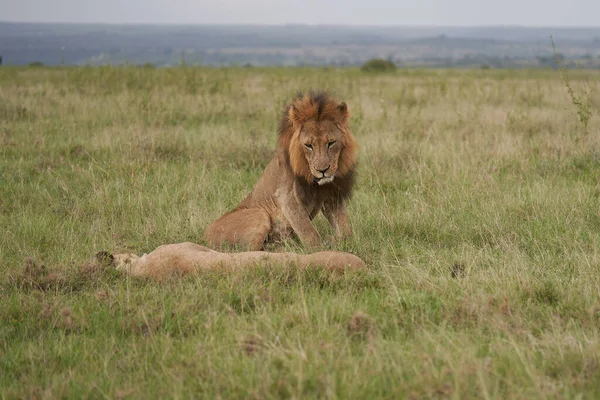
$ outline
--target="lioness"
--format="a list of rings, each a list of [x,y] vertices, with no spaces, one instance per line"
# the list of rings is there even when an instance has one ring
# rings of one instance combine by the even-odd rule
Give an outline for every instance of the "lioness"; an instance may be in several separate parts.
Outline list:
[[[292,253],[274,253],[257,251],[236,253],[222,253],[194,243],[185,242],[160,246],[150,253],[139,256],[129,253],[113,254],[103,251],[96,254],[96,258],[100,261],[109,263],[118,270],[136,277],[145,277],[160,279],[175,275],[184,275],[197,273],[201,271],[214,268],[239,269],[260,265],[269,267],[284,264],[291,264],[302,269],[312,266],[321,266],[330,271],[353,270],[365,268],[365,264],[362,259],[350,253],[331,251],[319,252],[307,255]]]
[[[211,224],[204,233],[203,238],[210,246],[221,247],[226,243],[238,245],[247,250],[261,250],[266,241],[281,240],[294,232],[305,246],[315,247],[321,244],[321,237],[311,222],[321,210],[334,229],[336,238],[351,236],[352,230],[344,203],[351,197],[355,175],[355,169],[358,146],[348,126],[349,112],[345,102],[338,103],[326,92],[311,92],[304,95],[300,93],[285,110],[280,123],[278,148],[274,158],[270,161],[252,192],[233,210],[227,213]]]

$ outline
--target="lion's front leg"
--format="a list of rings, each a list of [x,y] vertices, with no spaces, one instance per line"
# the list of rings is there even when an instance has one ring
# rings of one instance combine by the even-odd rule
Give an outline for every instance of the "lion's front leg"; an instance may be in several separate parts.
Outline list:
[[[313,225],[309,215],[305,207],[292,192],[287,192],[277,194],[284,215],[294,231],[304,245],[308,247],[318,247],[321,243],[321,237],[316,229]]]
[[[352,236],[352,229],[348,215],[344,204],[342,201],[332,200],[327,200],[322,207],[322,212],[333,228],[337,239],[344,239]]]

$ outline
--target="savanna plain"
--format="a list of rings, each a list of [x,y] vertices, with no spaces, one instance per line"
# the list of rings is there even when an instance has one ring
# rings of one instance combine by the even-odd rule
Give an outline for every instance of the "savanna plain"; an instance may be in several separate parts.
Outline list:
[[[572,71],[566,83],[557,70],[404,70],[376,75],[354,69],[156,68],[124,67],[0,68],[0,398],[395,398],[599,398],[600,390],[600,73]],[[315,222],[324,239],[323,247],[353,252],[367,261],[367,271],[333,274],[318,269],[262,268],[226,273],[218,270],[162,282],[130,278],[91,261],[98,250],[148,252],[162,244],[189,241],[200,243],[204,228],[248,194],[275,150],[277,125],[283,107],[300,90],[327,88],[349,105],[350,126],[360,146],[357,186],[348,208],[355,236],[338,244],[328,239],[332,230],[321,215]],[[268,249],[307,252],[298,241],[291,240]],[[573,102],[568,87],[583,101]]]

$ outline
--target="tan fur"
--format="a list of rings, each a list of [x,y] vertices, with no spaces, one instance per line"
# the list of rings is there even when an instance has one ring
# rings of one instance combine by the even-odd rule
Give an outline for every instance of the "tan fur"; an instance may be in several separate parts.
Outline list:
[[[252,192],[232,211],[227,213],[210,225],[204,233],[203,239],[212,246],[220,248],[227,244],[239,245],[246,250],[261,250],[267,240],[280,240],[294,232],[305,246],[318,247],[323,241],[311,222],[321,210],[334,229],[337,238],[350,236],[352,231],[344,204],[352,195],[358,146],[348,126],[349,111],[345,103],[339,103],[325,92],[311,93],[299,96],[286,108],[280,124],[278,148],[276,154],[267,166]]]
[[[134,254],[127,253],[110,255],[105,252],[98,253],[97,258],[102,261],[110,261],[116,269],[136,277],[147,277],[157,279],[161,279],[169,276],[194,274],[204,270],[219,268],[231,270],[251,267],[260,265],[264,266],[287,265],[291,264],[302,269],[312,266],[319,267],[334,271],[346,269],[361,269],[365,267],[365,263],[358,257],[349,253],[329,251],[315,253],[306,255],[291,253],[274,253],[257,251],[236,253],[221,253],[197,244],[187,242],[185,243],[163,245],[151,252],[140,257]]]

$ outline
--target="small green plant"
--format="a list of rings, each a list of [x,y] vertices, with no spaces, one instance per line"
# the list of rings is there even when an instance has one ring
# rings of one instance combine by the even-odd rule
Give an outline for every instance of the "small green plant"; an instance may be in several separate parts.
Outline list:
[[[577,113],[580,125],[582,128],[584,134],[588,134],[588,124],[592,115],[591,100],[591,87],[586,83],[584,84],[583,93],[579,95],[576,93],[571,84],[569,79],[568,70],[565,63],[564,58],[559,57],[559,53],[557,53],[555,43],[552,36],[550,36],[553,51],[556,63],[559,68],[561,77],[571,99],[572,104],[577,107]]]
[[[392,62],[388,60],[380,59],[371,59],[364,63],[361,67],[361,71],[366,72],[391,72],[396,70],[396,65]]]
[[[38,61],[36,61],[29,63],[28,67],[43,67],[44,65],[43,63]]]

